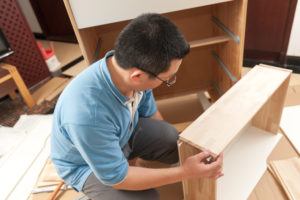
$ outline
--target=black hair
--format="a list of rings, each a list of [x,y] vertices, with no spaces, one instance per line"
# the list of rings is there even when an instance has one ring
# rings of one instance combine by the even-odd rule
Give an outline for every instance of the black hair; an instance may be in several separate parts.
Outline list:
[[[167,71],[170,66],[171,59],[181,59],[188,54],[190,48],[188,43],[175,25],[167,18],[158,14],[148,13],[150,14],[143,14],[134,19],[122,30],[117,39],[115,45],[115,57],[117,62],[122,68],[126,69],[134,67],[138,68],[146,72],[150,72],[150,74],[158,75],[159,73]]]

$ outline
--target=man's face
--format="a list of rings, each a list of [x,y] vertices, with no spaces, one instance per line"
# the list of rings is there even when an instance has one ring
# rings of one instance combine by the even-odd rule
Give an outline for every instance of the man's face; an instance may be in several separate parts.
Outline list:
[[[142,90],[153,89],[161,85],[162,84],[167,82],[175,76],[181,64],[182,60],[183,59],[175,59],[171,61],[168,71],[158,74],[157,77],[150,77],[148,73],[146,72],[142,72],[144,73],[143,76],[140,77],[140,83],[138,84],[136,89],[142,91]]]

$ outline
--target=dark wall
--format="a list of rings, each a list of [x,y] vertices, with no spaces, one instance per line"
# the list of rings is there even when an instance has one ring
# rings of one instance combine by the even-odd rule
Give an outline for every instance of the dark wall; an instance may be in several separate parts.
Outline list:
[[[14,52],[14,54],[0,62],[5,62],[16,66],[23,79],[28,87],[30,87],[38,83],[48,77],[50,73],[46,64],[37,46],[33,35],[24,17],[16,0],[0,0],[0,26],[4,33],[11,47]]]
[[[248,3],[247,18],[245,40],[245,53],[244,57],[247,59],[251,59],[256,60],[259,62],[263,61],[267,61],[283,65],[285,61],[289,40],[291,30],[295,11],[297,3],[297,0],[249,0]]]

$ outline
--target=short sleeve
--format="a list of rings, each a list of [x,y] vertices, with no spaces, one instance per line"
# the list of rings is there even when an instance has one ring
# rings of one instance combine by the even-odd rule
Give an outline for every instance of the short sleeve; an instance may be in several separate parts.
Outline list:
[[[149,90],[145,91],[142,99],[139,105],[138,112],[139,110],[139,117],[150,117],[155,114],[155,113],[157,110],[156,102],[155,101],[152,90]]]
[[[64,125],[65,130],[68,134],[71,140],[78,150],[85,161],[89,166],[92,170],[95,175],[103,184],[111,186],[116,184],[124,180],[127,174],[128,170],[128,163],[125,157],[119,144],[119,141],[117,137],[112,128],[106,127],[101,127],[82,125],[66,124],[68,125]]]

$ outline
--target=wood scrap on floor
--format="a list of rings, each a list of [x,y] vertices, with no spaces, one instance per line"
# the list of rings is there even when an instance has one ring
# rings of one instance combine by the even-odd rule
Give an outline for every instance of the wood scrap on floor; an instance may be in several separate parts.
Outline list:
[[[284,160],[270,161],[270,165],[271,171],[275,178],[280,184],[283,188],[285,192],[290,200],[299,200],[300,198],[300,158],[298,157],[288,159]]]
[[[72,79],[69,79],[67,80],[63,83],[56,89],[50,94],[48,94],[50,95],[46,97],[45,100],[49,102],[50,101],[51,101],[61,93],[71,80]]]
[[[43,187],[47,186],[58,185],[62,180],[58,175],[52,162],[50,161],[52,160],[48,160],[41,174],[37,183],[37,187]]]
[[[33,97],[38,105],[39,105],[44,101],[45,101],[47,97],[51,96],[54,92],[56,93],[58,88],[59,88],[69,80],[68,78],[54,77],[45,84],[38,89],[33,93]]]
[[[87,65],[85,61],[82,61],[78,63],[70,68],[63,72],[63,75],[74,77],[76,76],[82,71],[87,68]]]

